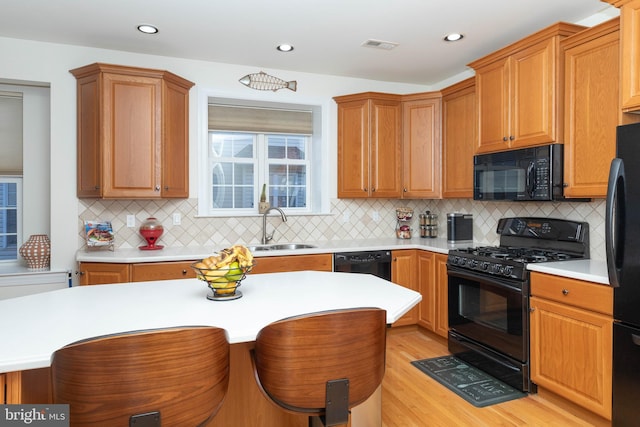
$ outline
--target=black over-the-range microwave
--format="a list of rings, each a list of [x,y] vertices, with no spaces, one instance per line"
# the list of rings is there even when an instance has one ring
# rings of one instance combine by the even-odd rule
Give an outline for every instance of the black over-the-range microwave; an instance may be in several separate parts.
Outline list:
[[[563,193],[563,144],[550,144],[542,146],[478,155],[474,156],[474,200],[542,201],[551,200],[564,200]]]

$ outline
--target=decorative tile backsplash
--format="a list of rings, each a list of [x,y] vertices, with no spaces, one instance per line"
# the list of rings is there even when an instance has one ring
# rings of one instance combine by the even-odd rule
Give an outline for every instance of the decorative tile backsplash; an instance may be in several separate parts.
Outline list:
[[[498,220],[503,217],[518,216],[549,217],[568,219],[588,222],[590,226],[591,258],[605,260],[604,237],[605,201],[600,199],[590,202],[546,202],[542,203],[524,202],[481,202],[465,199],[427,200],[392,200],[334,199],[331,205],[331,214],[321,215],[289,216],[287,223],[282,223],[279,215],[270,215],[268,219],[268,231],[277,226],[274,242],[300,242],[395,237],[395,208],[406,206],[414,209],[415,215],[410,224],[414,230],[414,236],[419,236],[418,213],[428,210],[439,215],[439,236],[446,236],[446,214],[453,212],[471,213],[474,221],[473,232],[474,240],[489,245],[496,245],[500,242],[495,230]],[[163,224],[165,230],[159,244],[178,247],[199,246],[220,248],[237,243],[260,243],[262,228],[261,216],[236,217],[196,218],[198,199],[164,200],[153,201],[139,200],[112,201],[81,199],[79,209],[79,247],[84,246],[83,226],[85,220],[111,220],[114,229],[116,248],[133,248],[146,243],[138,233],[138,227],[147,217],[154,216]],[[136,228],[126,227],[126,217],[129,213],[136,216]],[[181,214],[181,225],[173,225],[172,218],[174,213]]]

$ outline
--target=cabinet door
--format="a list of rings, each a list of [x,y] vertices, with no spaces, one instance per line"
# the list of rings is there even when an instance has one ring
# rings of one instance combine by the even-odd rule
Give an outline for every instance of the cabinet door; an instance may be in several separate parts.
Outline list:
[[[441,254],[435,254],[435,289],[436,313],[435,332],[442,337],[447,338],[449,329],[448,324],[448,283],[447,268],[446,264],[447,260],[447,255]]]
[[[187,198],[189,194],[189,128],[189,88],[165,80],[164,85],[162,115],[163,113],[162,126],[162,183],[161,194],[163,198]]]
[[[477,137],[478,118],[475,89],[475,78],[470,78],[450,87],[443,89],[442,108],[443,123],[442,136],[443,141],[442,146],[443,153],[442,172],[442,198],[473,198],[473,159]]]
[[[369,100],[353,100],[355,101],[342,102],[338,103],[338,198],[365,198],[369,196],[369,126]]]
[[[402,110],[400,101],[372,99],[371,105],[370,160],[370,197],[386,198],[401,197],[401,173],[402,167],[401,142]]]
[[[182,261],[178,262],[161,262],[143,263],[131,264],[131,282],[165,280],[191,278],[196,278],[196,273],[191,267],[191,265],[194,261]]]
[[[613,322],[611,317],[531,296],[531,374],[533,382],[576,403],[594,412],[607,419],[611,419],[612,369],[612,328]]]
[[[617,20],[588,30],[595,35],[586,39],[582,33],[578,44],[570,43],[573,36],[563,41],[565,62],[565,77],[564,81],[565,101],[564,173],[565,185],[564,194],[568,197],[589,197],[602,198],[606,197],[610,162],[615,157],[616,145],[616,127],[619,123],[619,34]]]
[[[437,285],[436,282],[435,255],[431,252],[418,250],[417,253],[417,276],[419,285],[419,289],[422,299],[419,304],[419,319],[417,324],[431,331],[436,331],[436,303],[437,305],[436,290]]]
[[[101,98],[100,89],[100,83],[97,73],[77,79],[77,197],[101,197],[103,188],[102,179],[102,157],[100,133],[101,125],[101,111],[99,107]]]
[[[558,42],[555,37],[529,47],[512,55],[510,59],[510,106],[511,110],[509,131],[510,147],[515,148],[551,143],[556,140],[556,130],[560,123],[556,123],[557,98],[558,88],[560,84],[557,69]]]
[[[103,198],[160,198],[161,180],[160,176],[161,164],[161,81],[157,78],[105,73],[103,79],[103,98],[104,98],[102,131],[104,144],[102,153],[104,163]]]
[[[628,112],[640,110],[640,0],[630,0],[621,7],[621,74],[621,91],[622,107],[623,111]]]
[[[441,100],[439,96],[420,100],[416,100],[403,102],[403,139],[402,143],[403,159],[403,198],[440,198],[441,142],[440,132],[441,114]]]
[[[332,271],[332,266],[333,258],[332,254],[314,254],[310,255],[281,256],[269,257],[261,257],[255,258],[255,264],[250,274],[271,273],[275,272],[298,271],[308,270],[317,271]]]
[[[392,264],[391,268],[392,274],[392,282],[405,287],[419,292],[416,278],[417,274],[416,265],[416,250],[396,250],[392,252]],[[419,310],[419,306],[416,306],[395,322],[392,326],[403,326],[416,324],[418,320]]]
[[[507,58],[477,70],[476,75],[476,91],[478,103],[478,144],[476,152],[480,153],[504,150],[509,147],[509,111],[510,105],[509,62]]]
[[[130,282],[130,264],[118,263],[104,263],[82,262],[79,266],[80,285],[93,285],[100,284],[123,283]]]

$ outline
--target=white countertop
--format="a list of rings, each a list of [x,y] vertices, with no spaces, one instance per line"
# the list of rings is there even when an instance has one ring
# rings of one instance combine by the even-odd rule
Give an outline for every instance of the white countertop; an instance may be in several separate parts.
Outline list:
[[[535,271],[554,275],[583,280],[598,283],[605,285],[609,285],[608,271],[606,261],[586,259],[587,260],[560,261],[545,263],[541,263],[527,264],[527,269],[531,271]]]
[[[227,301],[210,301],[205,297],[211,292],[203,281],[188,279],[74,287],[0,301],[0,344],[0,373],[50,366],[51,355],[58,349],[75,341],[101,335],[134,330],[189,325],[204,325],[221,327],[226,329],[230,343],[252,342],[261,328],[272,322],[286,317],[325,310],[360,307],[379,307],[387,310],[387,323],[393,323],[422,300],[420,294],[416,292],[371,275],[342,273],[302,271],[297,272],[248,275],[239,288],[244,295],[239,299]]]
[[[402,239],[392,238],[334,241],[312,242],[303,242],[312,244],[318,247],[293,250],[257,251],[252,254],[256,257],[344,252],[355,251],[409,249],[421,249],[446,254],[450,249],[459,248],[465,248],[477,245],[477,242],[468,241],[456,243],[447,242],[446,237],[434,238],[425,238],[415,237],[411,239]],[[97,262],[130,263],[170,261],[180,261],[202,259],[224,248],[222,247],[193,247],[165,247],[161,250],[147,251],[136,248],[117,249],[113,251],[103,250],[90,250],[82,249],[77,252],[76,260],[80,262]],[[247,246],[260,245],[259,243],[246,243]],[[273,242],[274,244],[283,243],[301,243],[299,242]]]

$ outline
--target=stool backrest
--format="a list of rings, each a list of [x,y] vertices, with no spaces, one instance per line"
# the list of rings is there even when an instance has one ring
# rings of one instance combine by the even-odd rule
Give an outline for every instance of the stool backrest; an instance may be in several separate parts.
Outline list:
[[[229,345],[225,330],[219,328],[195,326],[137,331],[92,338],[68,345],[55,352],[52,359],[52,380],[54,403],[66,403],[70,405],[70,426],[128,426],[132,415],[158,412],[163,426],[198,426],[214,416],[221,405],[227,390],[229,378]]]
[[[354,309],[327,311],[284,319],[273,323],[263,328],[256,338],[254,354],[256,377],[263,390],[274,402],[291,411],[319,415],[325,413],[327,390],[327,381],[348,379],[348,408],[356,406],[371,396],[381,383],[385,368],[386,322],[386,311],[376,308],[358,308]]]

